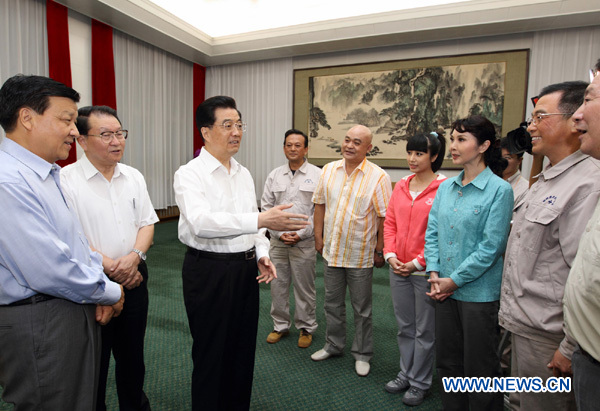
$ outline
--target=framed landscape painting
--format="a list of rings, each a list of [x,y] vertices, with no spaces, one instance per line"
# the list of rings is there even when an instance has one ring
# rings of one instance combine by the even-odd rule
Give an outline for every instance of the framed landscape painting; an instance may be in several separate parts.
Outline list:
[[[363,124],[373,131],[373,148],[367,158],[381,166],[391,168],[403,168],[407,167],[405,146],[407,138],[418,132],[438,132],[448,138],[452,121],[473,114],[485,115],[495,126],[498,136],[505,136],[507,132],[518,127],[525,115],[528,65],[528,50],[399,61],[298,70],[294,71],[294,127],[309,134],[309,157],[314,164],[321,165],[341,157],[340,150],[346,131],[355,124]],[[447,155],[443,168],[454,168]]]

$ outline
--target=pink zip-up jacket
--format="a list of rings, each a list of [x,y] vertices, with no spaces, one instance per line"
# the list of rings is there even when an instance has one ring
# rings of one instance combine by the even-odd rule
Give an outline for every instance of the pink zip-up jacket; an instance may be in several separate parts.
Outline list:
[[[386,260],[391,257],[396,257],[400,262],[405,263],[413,261],[419,271],[424,271],[426,264],[424,254],[425,237],[430,209],[439,186],[447,177],[439,173],[437,179],[433,180],[426,189],[413,200],[409,190],[410,181],[416,176],[412,174],[397,182],[393,191],[388,207],[384,223],[384,256]]]

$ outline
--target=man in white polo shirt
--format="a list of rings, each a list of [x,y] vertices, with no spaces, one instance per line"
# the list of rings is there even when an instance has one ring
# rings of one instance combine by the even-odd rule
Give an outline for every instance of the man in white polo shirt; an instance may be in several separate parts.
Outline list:
[[[77,140],[85,153],[77,162],[66,167],[61,172],[61,183],[65,197],[79,218],[91,247],[102,255],[104,271],[110,278],[123,286],[125,290],[125,302],[122,315],[102,328],[102,351],[100,375],[96,410],[106,410],[105,401],[106,384],[111,350],[116,362],[115,371],[120,410],[150,410],[150,405],[143,389],[145,370],[143,351],[148,309],[148,271],[145,263],[146,253],[152,243],[155,223],[158,219],[148,194],[145,181],[140,172],[133,168],[119,163],[123,155],[127,131],[123,130],[115,110],[106,106],[87,106],[79,109],[77,127],[80,135]]]

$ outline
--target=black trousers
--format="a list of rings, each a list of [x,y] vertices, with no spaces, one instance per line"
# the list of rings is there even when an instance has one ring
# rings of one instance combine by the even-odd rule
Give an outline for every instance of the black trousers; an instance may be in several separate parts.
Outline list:
[[[258,321],[259,295],[256,260],[216,260],[194,255],[188,251],[184,260],[182,272],[184,298],[191,334],[193,339],[192,356],[194,366],[192,377],[192,410],[248,410],[250,406]]]
[[[145,373],[144,354],[144,342],[146,327],[149,301],[147,284],[148,280],[148,272],[146,263],[142,261],[138,266],[138,270],[144,279],[138,287],[130,290],[125,289],[125,304],[120,316],[114,318],[106,325],[101,327],[102,347],[100,375],[96,411],[106,411],[105,395],[111,351],[115,359],[115,376],[120,411],[131,410],[150,410],[150,405],[147,397],[143,390]]]
[[[442,377],[501,377],[500,363],[498,354],[499,336],[498,313],[499,305],[498,301],[480,303],[459,301],[449,298],[444,301],[436,304],[436,318],[435,322],[436,336],[436,353],[437,375],[440,384],[442,405],[444,410],[470,410],[474,411],[503,410],[503,396],[502,392],[494,393],[460,392],[445,392],[442,382]]]

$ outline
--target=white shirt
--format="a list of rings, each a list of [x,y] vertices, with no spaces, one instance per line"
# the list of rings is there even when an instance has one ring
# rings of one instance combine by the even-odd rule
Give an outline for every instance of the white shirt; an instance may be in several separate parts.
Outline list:
[[[206,251],[225,253],[244,252],[255,246],[257,260],[268,255],[269,243],[265,235],[265,229],[258,230],[258,210],[253,180],[248,170],[242,166],[234,159],[230,158],[230,172],[204,148],[197,157],[178,169],[174,177],[174,188],[176,201],[180,212],[178,231],[180,241],[189,247]]]
[[[301,167],[293,174],[288,164],[283,165],[275,169],[268,175],[261,200],[261,206],[263,210],[267,210],[275,206],[285,204],[293,204],[293,206],[285,211],[310,216],[310,225],[296,232],[300,238],[302,243],[311,243],[314,248],[314,230],[313,223],[314,205],[312,198],[321,174],[321,169],[311,164],[305,160]],[[269,230],[272,238],[279,238],[284,232],[281,231]]]
[[[91,246],[110,258],[115,259],[130,253],[134,247],[138,232],[142,227],[153,224],[159,220],[154,210],[149,196],[144,178],[139,171],[129,166],[118,163],[115,168],[111,182],[107,180],[84,155],[76,162],[63,168],[60,174],[62,187],[65,198],[77,215],[83,227],[84,232]]]

